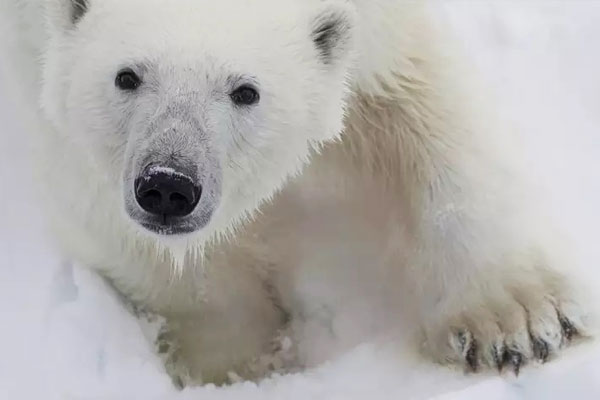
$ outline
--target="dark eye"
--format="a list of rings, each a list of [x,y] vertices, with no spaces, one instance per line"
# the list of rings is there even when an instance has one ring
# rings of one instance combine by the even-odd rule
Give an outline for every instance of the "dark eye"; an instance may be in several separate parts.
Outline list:
[[[231,93],[231,99],[236,105],[245,106],[256,104],[260,100],[260,96],[256,89],[252,87],[248,86],[241,86]]]
[[[131,69],[127,68],[120,71],[117,75],[115,83],[118,88],[125,91],[133,91],[137,89],[141,84],[141,80],[139,76]]]

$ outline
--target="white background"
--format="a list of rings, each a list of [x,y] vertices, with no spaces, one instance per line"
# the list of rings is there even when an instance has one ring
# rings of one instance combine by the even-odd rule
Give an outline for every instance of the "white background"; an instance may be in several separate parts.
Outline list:
[[[135,321],[124,311],[116,298],[95,275],[61,260],[49,247],[42,233],[36,198],[29,182],[26,135],[19,129],[12,97],[0,82],[0,273],[0,399],[167,399],[180,397],[194,399],[355,399],[444,398],[529,399],[600,398],[600,347],[593,343],[581,345],[567,352],[564,357],[545,366],[527,369],[518,380],[509,376],[467,376],[419,361],[409,360],[381,345],[367,343],[326,365],[307,373],[270,379],[259,385],[247,383],[224,389],[210,387],[179,393],[173,391]],[[554,206],[578,244],[578,260],[588,281],[600,288],[600,272],[596,272],[600,258],[598,227],[600,223],[600,25],[600,1],[439,2],[439,10],[454,26],[471,62],[480,70],[490,88],[490,95],[499,97],[499,112],[506,113],[522,133],[532,172],[548,189],[547,201]]]

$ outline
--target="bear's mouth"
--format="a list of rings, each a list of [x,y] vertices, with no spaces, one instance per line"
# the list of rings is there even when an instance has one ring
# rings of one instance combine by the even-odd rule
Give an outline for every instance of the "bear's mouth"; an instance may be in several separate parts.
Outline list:
[[[193,233],[198,229],[188,224],[161,224],[150,222],[140,222],[140,225],[149,231],[156,234],[164,236],[168,236],[189,234]]]
[[[188,235],[200,231],[210,223],[213,213],[212,207],[208,209],[201,209],[193,215],[184,217],[162,216],[158,216],[136,213],[130,216],[134,221],[150,233],[162,236]]]

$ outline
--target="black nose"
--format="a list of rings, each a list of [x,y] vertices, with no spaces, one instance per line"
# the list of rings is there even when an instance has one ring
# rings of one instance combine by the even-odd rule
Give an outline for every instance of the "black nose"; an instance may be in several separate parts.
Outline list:
[[[170,168],[151,167],[144,172],[135,182],[135,190],[136,200],[142,209],[151,214],[162,217],[165,223],[168,217],[181,217],[186,216],[192,213],[199,201],[202,193],[202,187],[194,183],[193,179],[186,175]]]

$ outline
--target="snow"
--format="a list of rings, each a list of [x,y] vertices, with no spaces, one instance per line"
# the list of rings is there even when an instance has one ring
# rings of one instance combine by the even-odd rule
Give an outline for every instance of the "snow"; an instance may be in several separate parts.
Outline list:
[[[28,149],[10,95],[0,81],[0,131],[4,142],[0,147],[0,339],[0,399],[330,399],[395,399],[404,398],[469,399],[519,399],[600,398],[600,345],[586,342],[567,351],[563,357],[542,367],[527,368],[518,379],[507,374],[467,375],[415,359],[402,341],[373,339],[314,369],[301,373],[270,378],[259,384],[241,383],[223,389],[211,386],[180,392],[173,390],[138,321],[130,315],[107,285],[92,272],[69,263],[55,253],[40,223],[39,199],[28,179]],[[597,207],[600,202],[600,94],[600,55],[600,1],[566,1],[560,2],[455,2],[437,3],[441,15],[453,24],[469,56],[501,101],[498,112],[505,113],[524,134],[531,171],[548,190],[547,200],[555,207],[578,245],[578,262],[587,267],[580,271],[592,284],[599,284],[600,274],[594,270],[600,258],[600,247],[595,243],[600,217]]]
[[[152,166],[148,171],[148,175],[153,175],[160,174],[171,175],[184,176],[185,178],[185,175],[179,172],[175,171],[175,169],[169,167],[159,166]]]

